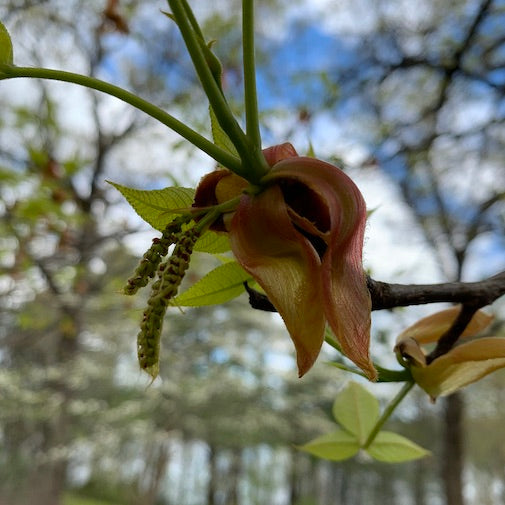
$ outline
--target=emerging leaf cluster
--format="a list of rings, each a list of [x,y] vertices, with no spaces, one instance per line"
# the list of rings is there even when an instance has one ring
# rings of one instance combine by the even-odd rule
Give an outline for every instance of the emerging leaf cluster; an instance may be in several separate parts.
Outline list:
[[[402,436],[388,431],[379,431],[375,436],[371,435],[380,418],[379,401],[362,386],[355,382],[349,382],[345,388],[339,393],[334,402],[332,412],[335,420],[341,426],[336,431],[322,435],[298,448],[317,457],[334,461],[339,461],[351,458],[363,450],[370,456],[379,461],[390,463],[399,463],[421,458],[430,454],[426,450]]]

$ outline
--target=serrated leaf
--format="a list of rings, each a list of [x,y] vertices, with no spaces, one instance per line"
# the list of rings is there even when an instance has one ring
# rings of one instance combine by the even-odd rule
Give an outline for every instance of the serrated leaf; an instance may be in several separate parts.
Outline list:
[[[332,411],[335,419],[346,430],[356,436],[360,444],[364,444],[369,434],[373,428],[379,417],[379,402],[371,393],[362,386],[355,382],[349,382],[343,390],[338,395],[334,402]]]
[[[380,431],[371,445],[365,450],[370,456],[379,461],[393,463],[399,463],[413,460],[428,456],[430,452],[404,437],[395,433],[386,431]]]
[[[109,181],[109,183],[117,189],[125,197],[128,202],[140,217],[154,228],[161,231],[179,214],[174,211],[180,211],[188,208],[192,206],[195,191],[191,188],[175,187],[169,187],[159,190],[141,190],[124,186]]]
[[[297,448],[311,454],[317,457],[334,461],[341,461],[352,457],[357,454],[360,448],[360,445],[357,439],[349,432],[342,430],[337,430],[337,431],[321,436]]]
[[[0,22],[0,65],[13,65],[13,48],[11,39],[9,34],[5,26]]]
[[[252,279],[250,275],[242,269],[242,268],[236,261],[232,261],[219,266],[207,274],[201,279],[174,299],[171,304],[181,306],[200,306],[218,304],[226,302],[240,295],[245,290],[243,283]]]
[[[209,105],[209,111],[211,126],[212,135],[214,142],[217,146],[230,153],[236,156],[239,156],[234,145],[228,136],[222,128],[219,123],[212,107]]]
[[[231,247],[229,239],[226,235],[217,233],[210,230],[207,230],[197,241],[193,249],[195,251],[208,253],[213,254],[220,254],[229,251]]]

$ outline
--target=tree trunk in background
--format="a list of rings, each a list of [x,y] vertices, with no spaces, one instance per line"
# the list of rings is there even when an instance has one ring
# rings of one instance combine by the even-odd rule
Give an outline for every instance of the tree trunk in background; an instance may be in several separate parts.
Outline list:
[[[463,398],[459,392],[447,397],[444,412],[443,454],[442,467],[442,473],[445,496],[446,496],[446,505],[464,505],[463,490],[464,436],[463,428],[464,406]]]
[[[28,499],[27,504],[48,505],[61,505],[67,481],[68,455],[52,456],[52,451],[57,451],[68,447],[69,439],[69,429],[71,422],[68,407],[73,395],[72,390],[64,380],[58,379],[54,381],[48,380],[46,386],[61,396],[62,400],[58,413],[51,419],[42,423],[40,427],[40,434],[43,438],[40,450],[42,457],[48,459],[34,466],[33,473],[27,483],[27,493]],[[68,327],[67,331],[56,335],[57,342],[55,355],[48,358],[53,361],[52,365],[70,364],[75,358],[79,349],[78,336],[80,332],[82,319],[80,311],[76,309],[70,312],[73,325]]]
[[[291,452],[291,458],[290,462],[291,464],[289,478],[289,498],[288,505],[296,505],[300,497],[300,486],[299,477],[300,455],[294,448]]]
[[[168,444],[157,444],[151,447],[151,453],[147,458],[148,463],[142,477],[143,483],[148,483],[147,484],[143,493],[141,491],[141,485],[138,485],[138,492],[140,497],[139,504],[146,505],[155,505],[165,473],[169,460],[169,449]]]
[[[413,485],[414,505],[427,505],[426,498],[426,488],[427,484],[426,480],[426,464],[424,460],[419,460],[415,465],[415,469],[413,481]]]
[[[217,453],[216,449],[213,445],[209,445],[207,462],[208,468],[209,479],[207,489],[207,505],[215,505],[215,499],[218,480],[217,469]]]
[[[351,473],[347,474],[344,469],[341,474],[341,484],[339,494],[339,500],[337,503],[340,505],[352,505],[351,495],[352,497]]]
[[[68,442],[68,434],[69,418],[67,409],[69,400],[66,396],[62,403],[60,411],[55,417],[39,426],[40,434],[44,437],[38,457],[47,458],[47,460],[34,465],[32,473],[27,480],[25,493],[18,496],[10,503],[28,505],[34,504],[41,505],[61,505],[66,483],[66,476],[68,465],[68,459],[66,455],[56,456],[52,451],[65,448]]]
[[[242,453],[240,449],[233,449],[231,456],[231,460],[228,480],[229,478],[230,487],[228,497],[226,501],[226,505],[239,505],[239,490],[240,478],[242,471]]]

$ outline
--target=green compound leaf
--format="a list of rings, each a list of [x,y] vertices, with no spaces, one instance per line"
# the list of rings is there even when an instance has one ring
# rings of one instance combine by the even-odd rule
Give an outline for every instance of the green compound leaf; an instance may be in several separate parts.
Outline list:
[[[335,419],[342,427],[357,438],[360,445],[364,444],[368,436],[379,418],[379,402],[371,393],[358,383],[354,382],[349,382],[343,390],[338,395],[334,402],[332,411]]]
[[[311,454],[314,456],[325,459],[335,461],[341,461],[352,457],[357,454],[360,449],[360,445],[357,439],[349,432],[343,430],[339,430],[319,437],[298,448],[303,451]]]
[[[161,231],[183,210],[192,206],[195,191],[191,188],[175,187],[169,187],[159,190],[140,190],[120,185],[109,181],[124,197],[141,218],[157,230]]]
[[[9,34],[5,26],[0,22],[0,65],[13,65],[13,48],[11,39]]]
[[[211,106],[209,106],[209,110],[211,126],[212,135],[214,142],[217,146],[234,155],[238,156],[236,149],[232,142],[220,125]]]
[[[208,230],[199,238],[194,247],[193,251],[203,252],[213,254],[221,254],[226,252],[230,250],[231,248],[230,242],[227,236],[223,234],[219,234],[215,232]]]
[[[252,280],[251,276],[235,261],[231,261],[217,267],[211,271],[185,291],[173,299],[172,304],[180,306],[200,306],[218,304],[226,302],[240,295],[245,289],[242,283]]]
[[[379,461],[391,463],[399,463],[418,459],[430,455],[430,452],[404,437],[395,433],[384,431],[380,431],[371,445],[365,450],[370,456]]]

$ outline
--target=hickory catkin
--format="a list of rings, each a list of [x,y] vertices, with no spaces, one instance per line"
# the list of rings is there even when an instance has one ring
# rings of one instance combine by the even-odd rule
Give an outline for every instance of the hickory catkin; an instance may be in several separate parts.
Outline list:
[[[193,247],[200,233],[193,228],[180,234],[173,252],[169,259],[159,265],[158,270],[158,278],[153,285],[137,338],[137,353],[140,367],[148,373],[153,379],[158,375],[159,369],[160,340],[164,317],[170,300],[176,296],[180,284],[189,265]]]
[[[147,285],[149,280],[153,278],[161,262],[168,252],[168,248],[173,244],[177,242],[178,237],[181,233],[182,225],[188,221],[188,216],[182,216],[175,219],[166,226],[160,238],[154,238],[151,246],[144,254],[140,262],[132,276],[128,279],[126,285],[123,289],[124,294],[131,295],[135,294],[139,289]]]

